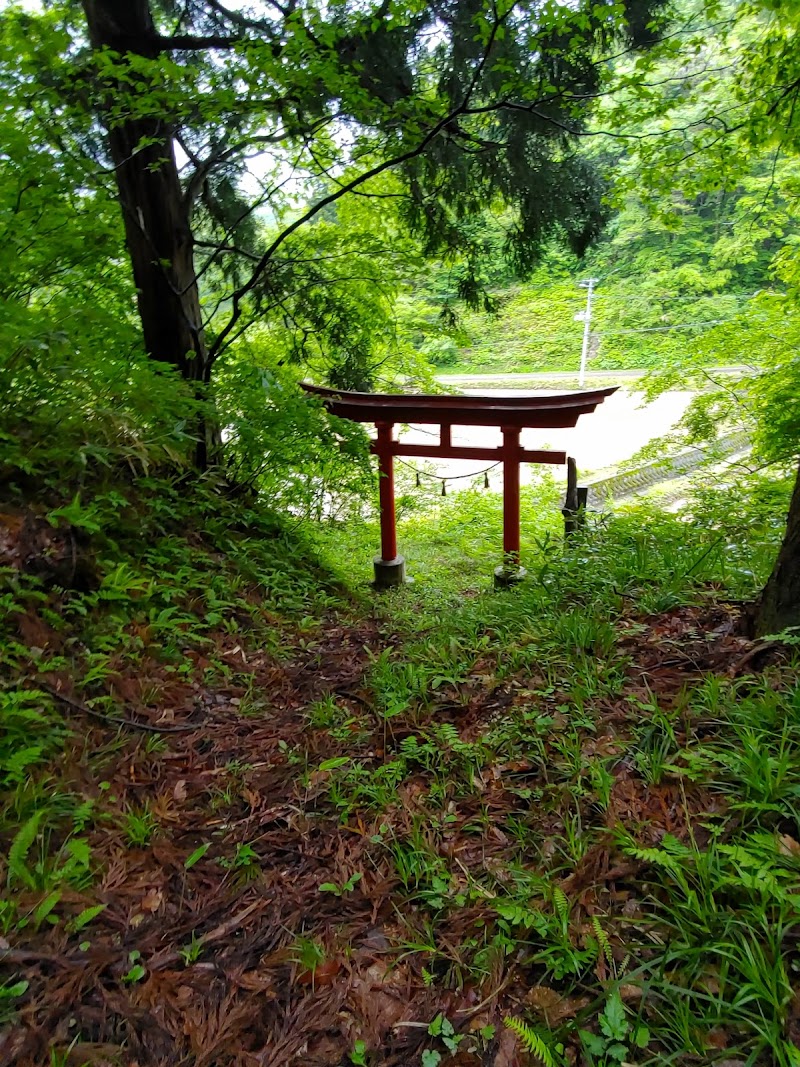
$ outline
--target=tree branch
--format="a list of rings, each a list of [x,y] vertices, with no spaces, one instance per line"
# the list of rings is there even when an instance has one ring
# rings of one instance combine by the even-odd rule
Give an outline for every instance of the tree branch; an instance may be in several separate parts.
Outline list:
[[[194,244],[197,247],[207,249],[213,249],[215,254],[212,259],[216,257],[216,253],[222,252],[226,252],[244,257],[254,261],[258,263],[259,257],[257,254],[232,245],[210,241],[195,239]]]
[[[243,38],[239,36],[215,35],[197,36],[188,34],[165,37],[160,35],[155,37],[155,42],[160,52],[173,50],[188,51],[197,51],[209,49],[231,49],[241,42]]]
[[[244,137],[235,144],[227,146],[209,154],[204,161],[192,155],[190,158],[195,165],[195,170],[188,179],[184,195],[184,202],[190,210],[193,206],[205,181],[215,168],[229,161],[238,155],[242,158],[248,158],[243,155],[244,150],[254,146],[280,144],[289,139],[290,135],[284,127],[270,134],[262,133]],[[329,115],[313,123],[305,132],[305,136],[311,137],[334,119]],[[277,99],[273,104],[277,109],[283,101]],[[182,147],[189,157],[189,153],[180,141]]]
[[[800,78],[797,78],[782,89],[778,97],[768,108],[766,114],[772,117],[784,101],[791,93],[800,90]]]
[[[251,19],[239,12],[230,9],[217,0],[206,0],[208,6],[233,24],[242,28],[262,30],[266,29],[273,30],[272,25],[265,20]],[[278,3],[273,0],[268,0],[284,17],[288,17],[291,13],[295,6],[294,0],[289,4],[285,6]]]
[[[336,190],[321,199],[282,231],[262,255],[249,280],[232,293],[233,309],[229,320],[209,351],[209,359],[216,359],[225,341],[241,315],[241,303],[244,297],[255,288],[276,252],[294,232],[307,223],[328,206],[337,201],[343,196],[390,169],[419,156],[439,134],[449,122],[462,113],[464,107],[460,107],[435,124],[429,132],[414,148],[376,165],[342,185]]]
[[[227,339],[242,314],[242,301],[257,285],[261,277],[268,268],[275,253],[291,235],[311,220],[328,206],[372,179],[421,155],[445,128],[463,114],[468,113],[470,100],[477,87],[502,24],[511,15],[513,4],[506,13],[496,18],[480,61],[477,65],[461,103],[438,121],[418,143],[415,147],[369,168],[323,198],[298,217],[277,236],[261,257],[247,282],[232,292],[232,311],[228,322],[222,330],[209,350],[209,361],[213,362],[225,345]]]

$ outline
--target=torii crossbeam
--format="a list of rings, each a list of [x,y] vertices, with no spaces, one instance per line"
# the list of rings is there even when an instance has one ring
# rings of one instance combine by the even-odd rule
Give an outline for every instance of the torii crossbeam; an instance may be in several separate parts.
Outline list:
[[[395,517],[394,456],[502,461],[504,518],[503,533],[504,567],[497,570],[510,574],[519,569],[520,545],[520,462],[563,465],[568,460],[564,451],[532,450],[521,448],[520,437],[522,428],[566,428],[575,426],[580,416],[594,411],[617,387],[544,396],[521,396],[505,397],[425,394],[419,395],[365,393],[336,390],[302,383],[304,390],[320,398],[333,415],[359,422],[376,424],[377,436],[370,449],[378,457],[381,534],[381,553],[374,561],[376,587],[400,585],[405,579],[405,560],[398,554]],[[499,448],[452,445],[451,433],[453,426],[495,426],[500,428],[504,441]],[[439,425],[440,439],[437,445],[406,444],[395,439],[394,425],[407,423]]]

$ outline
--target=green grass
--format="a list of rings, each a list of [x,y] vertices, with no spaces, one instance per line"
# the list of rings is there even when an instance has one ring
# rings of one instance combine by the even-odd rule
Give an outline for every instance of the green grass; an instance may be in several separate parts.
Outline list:
[[[496,374],[524,372],[577,371],[581,356],[583,323],[574,318],[586,308],[586,291],[577,286],[577,279],[546,280],[541,274],[536,280],[507,287],[494,294],[498,305],[497,315],[465,311],[460,319],[459,347],[452,345],[433,357],[440,374],[473,373]],[[643,295],[640,278],[607,278],[596,291],[592,312],[593,338],[588,365],[590,370],[653,369],[671,365],[710,332],[710,327],[669,330],[670,326],[728,320],[743,308],[741,294],[721,292],[700,294],[688,292],[678,300],[661,301],[660,294]]]

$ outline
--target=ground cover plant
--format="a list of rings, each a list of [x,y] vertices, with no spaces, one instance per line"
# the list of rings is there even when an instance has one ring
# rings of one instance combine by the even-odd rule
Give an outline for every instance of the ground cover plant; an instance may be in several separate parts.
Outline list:
[[[73,502],[21,520],[4,539],[3,746],[2,1049],[8,1063],[385,1064],[796,1064],[796,924],[800,859],[800,687],[791,642],[754,644],[739,636],[738,613],[772,564],[787,489],[773,480],[734,501],[707,493],[689,520],[642,507],[595,521],[584,537],[565,547],[554,523],[552,488],[531,489],[526,506],[528,581],[512,592],[492,593],[485,578],[500,515],[497,496],[475,492],[442,499],[437,513],[409,512],[400,532],[417,564],[417,583],[380,598],[330,577],[330,559],[368,553],[375,531],[348,526],[315,546],[256,510],[233,510],[218,490],[194,505],[167,483],[136,479],[82,507]]]

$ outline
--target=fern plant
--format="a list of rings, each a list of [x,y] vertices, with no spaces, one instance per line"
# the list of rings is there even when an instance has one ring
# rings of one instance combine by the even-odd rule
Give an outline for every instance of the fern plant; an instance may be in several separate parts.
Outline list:
[[[70,837],[55,854],[48,853],[48,841],[50,826],[47,820],[51,813],[44,809],[39,809],[24,822],[12,840],[6,859],[8,886],[20,884],[31,890],[51,891],[54,887],[64,883],[80,888],[85,888],[91,883],[91,853],[87,839],[75,836]],[[37,846],[37,852],[32,854],[33,846]]]
[[[14,785],[25,781],[31,767],[43,762],[59,747],[66,733],[63,724],[59,723],[50,710],[51,698],[44,692],[37,690],[0,691],[0,720],[4,726],[0,740],[0,785]]]
[[[561,923],[565,934],[567,933],[569,920],[570,906],[567,896],[559,886],[553,887],[553,903],[555,911]]]
[[[563,1062],[563,1047],[560,1043],[551,1046],[541,1033],[517,1017],[509,1016],[504,1019],[504,1024],[517,1035],[525,1049],[537,1058],[543,1067],[559,1067]]]
[[[14,838],[9,849],[7,860],[8,881],[11,885],[15,880],[30,889],[36,889],[36,880],[26,861],[29,852],[37,836],[41,820],[44,812],[40,810],[34,813],[20,828]]]
[[[598,944],[598,961],[603,958],[607,962],[613,973],[615,973],[615,963],[611,946],[608,936],[601,924],[597,916],[592,916],[591,920]]]

